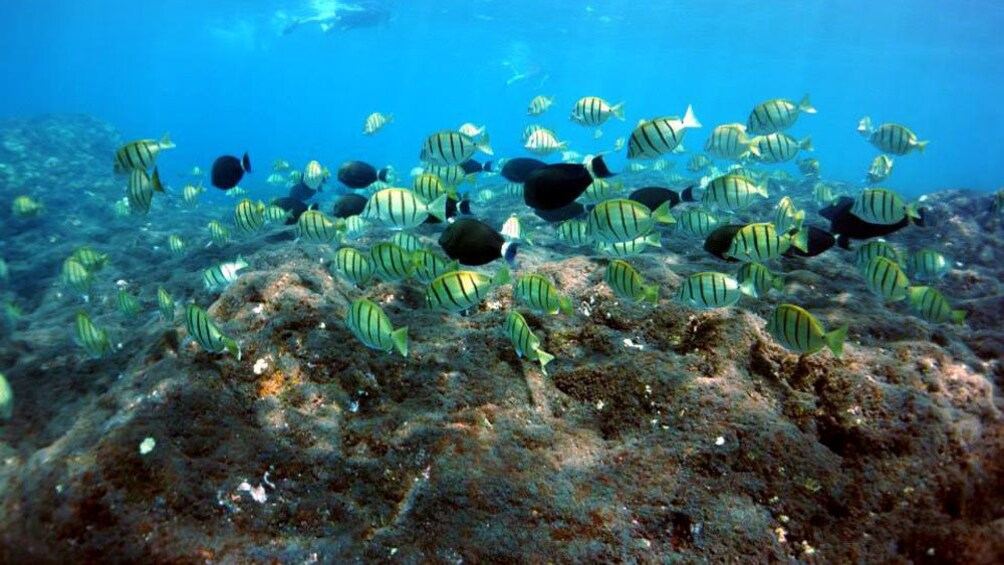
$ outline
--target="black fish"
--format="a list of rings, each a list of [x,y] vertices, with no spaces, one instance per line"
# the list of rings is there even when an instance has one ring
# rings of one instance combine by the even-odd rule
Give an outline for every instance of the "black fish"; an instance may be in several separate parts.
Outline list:
[[[515,158],[506,161],[500,172],[503,177],[512,182],[524,183],[532,172],[547,165],[547,163],[531,158]]]
[[[835,245],[836,239],[830,232],[814,226],[807,226],[808,232],[808,251],[804,252],[792,246],[783,254],[788,257],[814,257],[826,251]]]
[[[681,202],[695,202],[692,186],[685,188],[680,194],[671,189],[660,187],[646,187],[635,190],[627,198],[643,204],[652,210],[654,210],[668,200],[671,208],[676,206]]]
[[[493,165],[492,161],[487,161],[483,164],[474,159],[468,159],[460,164],[466,174],[469,174],[481,172],[492,172]]]
[[[337,179],[349,188],[358,189],[366,188],[378,180],[386,182],[387,176],[389,172],[388,168],[381,169],[378,174],[377,169],[367,163],[360,161],[348,161],[341,165],[338,171]]]
[[[285,224],[290,225],[296,224],[300,216],[309,209],[317,209],[318,205],[316,203],[309,206],[300,200],[292,197],[284,197],[273,200],[272,204],[280,207],[287,211],[292,212],[289,218],[286,219]]]
[[[555,210],[571,203],[584,193],[594,178],[606,178],[612,176],[601,155],[592,159],[589,165],[562,163],[549,165],[536,169],[528,176],[524,186],[524,200],[527,205],[536,210]]]
[[[510,265],[514,264],[517,248],[515,243],[506,241],[494,228],[477,220],[466,218],[456,220],[444,231],[439,240],[440,245],[450,258],[458,260],[460,264],[471,266],[483,265],[504,257]]]
[[[705,251],[722,260],[729,262],[738,262],[737,259],[727,256],[726,253],[729,249],[736,233],[743,228],[745,224],[732,224],[720,227],[713,231],[706,239],[703,247]]]
[[[572,203],[554,210],[533,210],[536,215],[547,222],[554,223],[580,217],[586,213],[585,207],[579,202],[573,201]]]
[[[454,218],[459,214],[472,215],[470,201],[465,193],[459,202],[451,197],[447,198],[446,209],[446,216],[447,220]],[[427,224],[434,224],[443,223],[438,219],[431,215],[422,223]]]
[[[302,181],[290,188],[289,197],[296,199],[303,202],[313,197],[317,192],[317,191],[308,187]]]
[[[351,216],[360,214],[366,206],[368,199],[358,194],[347,194],[340,197],[335,201],[333,211],[333,216],[337,218],[346,218]]]
[[[228,190],[234,188],[240,182],[245,172],[251,173],[251,165],[248,153],[244,153],[243,158],[239,159],[236,157],[227,155],[217,158],[213,164],[211,174],[211,183],[216,187],[223,190]]]
[[[888,235],[906,227],[910,224],[910,219],[906,217],[896,224],[888,225],[872,224],[861,219],[850,212],[854,202],[854,197],[842,196],[828,206],[820,210],[819,214],[831,222],[829,231],[836,235],[836,241],[843,249],[850,249],[850,239],[865,240]],[[913,222],[920,226],[924,226],[924,209],[919,209],[921,219]]]

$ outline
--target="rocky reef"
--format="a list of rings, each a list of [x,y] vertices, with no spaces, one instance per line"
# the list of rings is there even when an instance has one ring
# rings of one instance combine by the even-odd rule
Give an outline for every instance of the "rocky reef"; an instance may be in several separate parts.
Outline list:
[[[29,221],[14,219],[3,205],[0,252],[11,270],[2,292],[24,312],[0,338],[0,367],[15,392],[14,416],[0,425],[0,560],[7,562],[208,562],[783,562],[987,563],[1004,561],[1004,426],[1000,388],[1004,377],[1004,229],[989,209],[989,195],[954,190],[928,195],[929,227],[900,231],[888,239],[905,248],[938,246],[956,262],[941,286],[968,315],[966,326],[928,324],[902,304],[884,305],[867,291],[847,251],[835,249],[812,259],[783,259],[776,267],[788,275],[783,299],[807,307],[826,327],[851,326],[843,356],[799,356],[782,349],[765,330],[765,317],[781,299],[781,294],[701,313],[669,299],[684,274],[703,269],[733,270],[701,250],[701,241],[667,232],[662,247],[631,260],[664,295],[657,307],[624,303],[601,280],[608,258],[559,245],[546,225],[527,215],[536,245],[524,247],[519,272],[546,273],[576,306],[572,315],[523,314],[554,360],[544,376],[537,365],[517,357],[501,326],[513,299],[505,285],[468,317],[425,310],[419,284],[374,282],[362,290],[329,272],[333,247],[297,242],[276,227],[223,248],[204,246],[208,219],[232,217],[226,205],[184,206],[176,186],[143,218],[115,218],[111,204],[125,192],[109,165],[120,136],[108,125],[89,118],[61,116],[0,124],[0,202],[30,192],[45,201],[46,213]],[[184,322],[155,318],[157,285],[201,306],[242,346],[242,358],[207,353],[185,338]],[[367,350],[342,323],[348,302],[363,295],[382,304],[394,324],[410,327],[409,357]],[[59,283],[60,263],[85,242],[111,256],[86,306]],[[73,316],[83,306],[112,334],[115,352],[94,360],[73,344]],[[251,266],[220,295],[202,288],[201,269],[241,254]],[[138,293],[145,313],[129,321],[114,309],[119,280]],[[173,257],[165,244],[171,232],[191,241],[187,254]],[[433,242],[437,230],[419,231]]]

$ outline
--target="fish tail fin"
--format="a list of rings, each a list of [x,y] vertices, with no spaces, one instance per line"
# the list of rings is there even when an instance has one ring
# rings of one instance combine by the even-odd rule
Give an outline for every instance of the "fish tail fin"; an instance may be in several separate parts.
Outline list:
[[[573,310],[571,299],[566,296],[561,296],[559,299],[559,311],[567,315],[571,314]]]
[[[695,115],[693,110],[692,105],[688,105],[684,117],[682,121],[683,128],[698,128],[702,127],[701,123],[698,120]]]
[[[486,131],[476,143],[476,147],[482,152],[488,155],[494,155],[494,152],[490,145],[490,140],[489,135]]]
[[[158,142],[160,149],[167,149],[174,148],[177,146],[170,140],[170,133],[166,132]]]
[[[492,280],[493,285],[498,286],[510,282],[510,273],[509,269],[507,265],[502,265],[497,271],[495,275]]]
[[[794,215],[793,219],[796,229],[800,231],[802,230],[805,218],[805,210],[798,210]]]
[[[739,284],[739,288],[741,293],[754,298],[758,298],[758,293],[753,278],[748,278]]]
[[[748,157],[747,153],[751,155],[755,158],[761,158],[761,153],[758,144],[751,140],[750,140],[746,150],[743,155],[744,157]]]
[[[967,312],[963,310],[953,310],[950,316],[952,323],[960,325],[964,324]]]
[[[871,120],[869,116],[865,116],[860,120],[856,130],[862,135],[867,137],[872,131],[872,127]]]
[[[651,285],[643,288],[643,300],[650,302],[652,305],[657,306],[659,298],[659,289],[658,285]]]
[[[391,336],[394,347],[400,352],[403,357],[408,357],[408,327],[404,326],[392,332]]]
[[[624,108],[624,102],[621,102],[611,107],[611,113],[617,118],[622,121],[625,121],[623,106]]]
[[[441,194],[426,207],[427,212],[432,216],[441,222],[445,222],[447,213],[447,201],[450,196],[446,193]]]
[[[817,113],[817,110],[811,104],[810,100],[810,96],[807,92],[801,100],[798,105],[798,110],[804,113],[813,114]]]
[[[518,242],[507,242],[502,245],[501,253],[507,264],[514,268],[516,267],[516,259],[518,248]]]
[[[152,176],[152,186],[154,191],[161,192],[166,192],[161,181],[158,168],[155,166]]]
[[[824,342],[829,349],[833,352],[834,356],[838,359],[842,357],[844,341],[848,331],[848,326],[845,325],[824,335]]]
[[[541,371],[545,376],[547,375],[546,368],[547,364],[554,360],[554,356],[538,348],[536,351],[537,357],[541,367]]]
[[[393,113],[389,113],[385,116],[387,124],[388,123],[392,123],[394,119],[394,115]]]
[[[922,216],[917,208],[916,203],[909,203],[905,208],[905,212],[906,216],[912,220],[921,220]]]
[[[241,164],[242,167],[245,172],[250,173],[252,172],[251,162],[249,156],[248,152],[245,152],[242,157]]]
[[[791,238],[791,244],[797,249],[805,253],[808,253],[808,230],[799,230],[790,236]]]
[[[923,154],[927,145],[929,142],[929,140],[923,140],[925,141],[920,141],[916,142],[916,147],[919,153]]]
[[[670,211],[671,203],[667,200],[660,205],[652,212],[651,216],[654,221],[659,223],[670,224],[676,223],[676,219],[672,215]]]
[[[241,351],[239,346],[234,339],[227,337],[223,337],[223,343],[227,351],[232,355],[239,361],[241,360]]]
[[[659,232],[653,232],[645,236],[645,242],[649,245],[657,247],[661,247],[661,238]]]
[[[786,280],[785,276],[781,275],[775,275],[771,283],[772,288],[780,292],[784,291]]]
[[[807,136],[799,141],[799,148],[803,150],[810,151],[815,151],[811,141],[811,136]]]

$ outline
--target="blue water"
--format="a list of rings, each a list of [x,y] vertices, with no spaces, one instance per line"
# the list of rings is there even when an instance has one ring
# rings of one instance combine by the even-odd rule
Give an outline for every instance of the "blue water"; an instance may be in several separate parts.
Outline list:
[[[582,153],[609,148],[614,138],[628,134],[639,118],[682,113],[690,103],[706,128],[689,132],[685,147],[699,151],[712,125],[745,120],[753,105],[773,96],[798,100],[807,91],[820,113],[802,117],[790,133],[812,136],[825,178],[858,182],[877,151],[854,131],[860,117],[904,123],[930,142],[927,152],[898,158],[887,187],[912,195],[948,187],[996,190],[1004,177],[1004,163],[997,157],[1004,142],[1004,44],[998,38],[1004,23],[1004,3],[988,1],[936,2],[925,0],[824,2],[797,0],[707,2],[695,0],[653,3],[618,0],[599,2],[458,0],[381,2],[394,14],[385,26],[324,33],[315,25],[282,36],[283,18],[314,12],[311,2],[175,1],[159,3],[112,1],[18,0],[0,4],[0,77],[0,117],[15,117],[52,112],[87,112],[112,122],[129,139],[159,136],[169,130],[179,148],[161,155],[161,169],[184,171],[199,163],[204,169],[219,153],[249,151],[262,172],[272,159],[282,157],[298,166],[310,158],[335,167],[348,157],[410,169],[426,134],[468,121],[488,125],[498,155],[523,155],[519,134],[529,121],[525,105],[536,94],[555,95],[557,104],[541,120]],[[605,124],[603,139],[566,120],[572,103],[584,95],[598,95],[612,102],[626,101],[627,121]],[[365,116],[375,111],[395,114],[395,122],[371,138],[360,134]],[[507,86],[513,68],[539,72],[546,80],[529,79]],[[249,183],[265,183],[263,174]]]

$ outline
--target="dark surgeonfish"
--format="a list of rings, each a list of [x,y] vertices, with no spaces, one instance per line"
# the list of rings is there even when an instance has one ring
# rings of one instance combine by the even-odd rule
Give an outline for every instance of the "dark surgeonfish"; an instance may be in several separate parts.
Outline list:
[[[282,34],[286,36],[305,24],[318,24],[322,32],[327,33],[333,30],[345,31],[356,29],[374,27],[388,23],[392,15],[391,11],[383,2],[367,1],[357,1],[347,5],[339,5],[335,11],[327,11],[303,18],[294,18],[283,27]]]
[[[301,181],[292,187],[290,188],[289,197],[302,201],[308,200],[318,193],[316,190],[310,188]]]
[[[363,210],[368,202],[367,198],[358,194],[348,194],[340,196],[335,202],[332,215],[336,218],[345,218],[360,214]]]
[[[300,216],[309,209],[317,209],[318,205],[316,203],[308,206],[305,202],[295,198],[287,196],[273,200],[271,204],[278,206],[291,213],[284,223],[287,225],[292,225],[296,224]]]
[[[457,200],[452,197],[447,197],[446,208],[446,212],[445,217],[447,221],[461,214],[466,215],[472,215],[472,210],[470,201],[466,193]],[[434,224],[443,223],[432,215],[430,215],[422,224]]]
[[[745,225],[743,224],[729,224],[716,229],[707,237],[703,246],[704,250],[716,257],[727,262],[739,262],[736,258],[726,255],[735,236]],[[807,251],[801,251],[793,245],[784,252],[785,257],[814,257],[833,247],[836,240],[832,234],[823,229],[808,225]]]
[[[563,207],[552,210],[546,210],[534,209],[533,213],[545,221],[551,223],[561,222],[567,220],[581,217],[585,215],[587,211],[583,204],[577,201],[573,202]]]
[[[528,206],[537,210],[555,210],[569,204],[582,195],[595,178],[608,178],[615,175],[607,168],[602,156],[595,156],[588,164],[558,163],[538,168],[529,174],[524,185],[524,201]]]
[[[465,174],[475,174],[481,172],[493,172],[493,161],[487,161],[483,164],[474,159],[468,159],[460,164],[461,168],[464,170]]]
[[[783,254],[788,257],[813,257],[821,254],[834,246],[836,242],[834,235],[823,229],[813,226],[808,226],[802,229],[808,229],[808,243],[807,250],[803,251],[794,246],[789,247]]]
[[[907,227],[911,223],[911,219],[907,216],[897,223],[889,225],[873,224],[859,218],[851,212],[855,199],[848,196],[842,196],[834,202],[819,211],[819,214],[831,222],[829,231],[836,236],[836,243],[844,249],[850,249],[850,239],[865,240],[888,235]],[[912,222],[919,226],[924,227],[925,209],[919,209],[920,220],[915,218]]]
[[[526,182],[528,176],[536,170],[541,168],[547,166],[547,163],[531,158],[525,158],[521,157],[507,160],[501,169],[500,174],[507,180],[512,182],[521,183]]]
[[[456,220],[444,231],[439,240],[439,244],[451,259],[455,259],[461,264],[469,266],[481,266],[503,257],[510,265],[514,265],[518,245],[514,242],[507,242],[504,237],[489,225],[477,220],[468,218],[461,218]]]
[[[628,196],[628,199],[641,203],[648,207],[649,209],[654,210],[668,200],[671,208],[682,202],[695,202],[692,186],[686,188],[680,193],[667,188],[653,186],[641,188],[634,191]]]
[[[235,187],[243,177],[245,172],[251,173],[251,165],[248,153],[245,152],[241,159],[230,155],[226,155],[219,157],[214,161],[211,172],[211,181],[214,186],[222,190],[229,190]]]
[[[389,169],[385,168],[379,171],[370,164],[360,161],[347,161],[341,165],[337,173],[338,180],[347,187],[355,189],[362,189],[368,187],[376,181],[382,181],[386,183]]]

